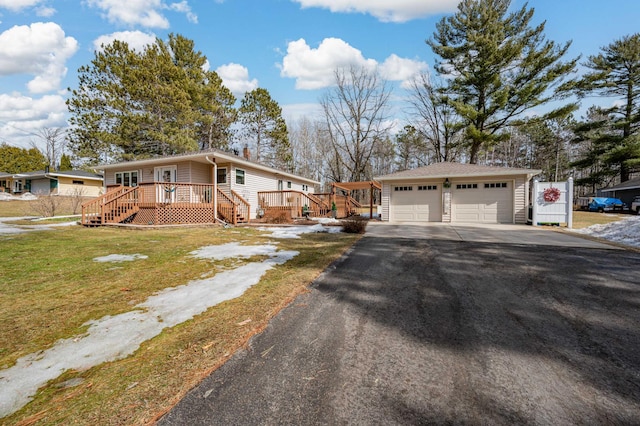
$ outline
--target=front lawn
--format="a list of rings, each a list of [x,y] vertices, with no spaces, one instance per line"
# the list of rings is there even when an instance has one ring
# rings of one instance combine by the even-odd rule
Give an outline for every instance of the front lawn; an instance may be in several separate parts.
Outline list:
[[[578,229],[585,228],[597,224],[604,224],[618,221],[629,217],[629,215],[625,213],[607,213],[591,212],[578,210],[573,212],[573,228]]]
[[[39,231],[0,237],[3,259],[0,265],[0,365],[2,369],[12,366],[18,358],[49,348],[59,340],[82,335],[87,329],[86,322],[127,312],[160,290],[185,284],[260,258],[215,261],[198,259],[188,253],[202,247],[238,241],[244,245],[274,243],[274,239],[256,229],[210,227],[143,230],[71,227],[52,231]],[[190,389],[247,342],[250,337],[264,328],[271,317],[307,288],[309,283],[358,239],[359,235],[339,234],[304,234],[301,239],[276,240],[278,250],[296,250],[299,255],[267,272],[259,283],[248,290],[241,297],[221,303],[188,321],[163,331],[160,335],[144,343],[133,355],[121,360],[105,363],[84,371],[69,371],[40,389],[34,400],[16,413],[3,419],[0,423],[109,425],[148,423],[173,405]],[[140,254],[149,257],[121,263],[100,263],[93,259],[113,254]]]

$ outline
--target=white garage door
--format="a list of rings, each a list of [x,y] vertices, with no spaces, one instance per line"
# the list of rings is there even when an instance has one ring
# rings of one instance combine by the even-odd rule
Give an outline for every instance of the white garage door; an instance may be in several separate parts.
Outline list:
[[[31,190],[30,190],[32,194],[41,194],[48,195],[50,192],[50,184],[49,179],[39,179],[37,180],[32,180],[31,183]]]
[[[480,182],[478,183],[461,183],[452,185],[452,222],[479,223],[513,223],[513,190],[511,182]]]
[[[403,184],[403,185],[391,185],[390,216],[391,221],[423,221],[438,222],[442,220],[441,213],[441,202],[442,198],[440,185],[434,184]]]

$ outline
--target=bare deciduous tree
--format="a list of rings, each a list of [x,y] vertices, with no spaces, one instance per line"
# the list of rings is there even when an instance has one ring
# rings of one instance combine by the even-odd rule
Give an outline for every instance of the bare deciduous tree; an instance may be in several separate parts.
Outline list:
[[[44,144],[44,148],[41,148],[41,144],[33,140],[29,144],[34,148],[39,149],[45,157],[50,167],[56,169],[59,165],[60,159],[64,152],[66,145],[66,130],[62,128],[43,128],[36,133],[38,137]]]
[[[459,158],[461,141],[460,135],[463,127],[457,115],[452,107],[448,105],[440,93],[441,85],[437,83],[426,73],[422,73],[411,81],[408,102],[410,106],[410,123],[419,133],[427,143],[428,152],[420,152],[418,162],[426,164],[437,162],[455,161]]]
[[[378,142],[386,139],[391,126],[387,116],[388,103],[391,92],[386,83],[375,73],[362,68],[351,67],[347,70],[340,69],[335,71],[335,87],[328,91],[322,98],[320,102],[326,119],[326,129],[334,151],[336,169],[343,168],[348,176],[339,176],[351,181],[359,181],[372,178],[366,172],[372,170],[370,160]]]

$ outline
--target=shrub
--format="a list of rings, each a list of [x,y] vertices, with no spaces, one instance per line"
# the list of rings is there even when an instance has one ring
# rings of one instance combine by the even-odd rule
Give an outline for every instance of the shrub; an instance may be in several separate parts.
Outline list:
[[[368,224],[368,220],[364,218],[353,217],[343,221],[342,231],[346,233],[356,233],[361,234],[365,232],[367,224]]]

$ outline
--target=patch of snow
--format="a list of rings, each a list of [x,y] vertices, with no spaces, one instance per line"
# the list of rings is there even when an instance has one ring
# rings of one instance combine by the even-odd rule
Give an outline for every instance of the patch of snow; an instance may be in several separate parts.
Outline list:
[[[120,262],[133,261],[139,259],[147,259],[149,256],[138,254],[127,255],[117,254],[106,255],[108,256],[97,257],[93,259],[96,262]]]
[[[50,230],[53,228],[57,227],[74,226],[78,224],[75,221],[71,222],[54,223],[43,225],[15,225],[3,223],[8,221],[29,220],[36,219],[36,217],[29,216],[27,217],[10,217],[0,218],[0,235],[10,235],[22,233],[31,231],[44,230]]]
[[[210,246],[206,246],[189,253],[196,258],[216,260],[222,260],[230,258],[248,258],[259,255],[266,255],[271,256],[276,252],[277,248],[275,245],[244,246],[237,242],[227,243],[228,244]]]
[[[334,218],[315,217],[310,219],[318,222],[322,224],[338,224],[341,222],[340,221]]]
[[[0,371],[0,419],[16,411],[29,402],[41,386],[68,370],[85,370],[101,363],[122,359],[134,353],[143,342],[160,334],[164,328],[172,327],[189,319],[224,301],[241,296],[247,289],[258,283],[264,274],[275,266],[283,264],[300,253],[293,251],[276,251],[273,245],[261,246],[244,246],[243,251],[270,255],[270,259],[261,262],[251,262],[231,270],[219,273],[211,278],[191,281],[187,284],[162,290],[136,306],[132,311],[87,322],[89,327],[86,334],[58,341],[49,349],[20,358],[13,367]],[[219,258],[221,251],[210,247],[194,251],[202,258]],[[230,252],[240,248],[225,243],[222,247]]]
[[[600,238],[610,241],[636,247],[640,247],[640,216],[632,216],[621,220],[605,224],[598,224],[590,226],[586,228],[578,229],[572,229],[572,231],[578,233]]]
[[[29,192],[22,193],[21,195],[13,195],[9,193],[4,192],[0,192],[0,201],[14,201],[18,200],[29,201],[36,200],[39,198],[38,197]]]
[[[307,226],[307,225],[283,227],[264,227],[258,228],[258,230],[271,232],[271,236],[274,238],[285,239],[299,239],[301,234],[312,233],[336,233],[341,232],[341,228],[333,226],[326,227],[321,224]]]
[[[38,197],[29,192],[26,192],[17,197],[17,199],[22,200],[30,201],[39,199],[38,198]]]

